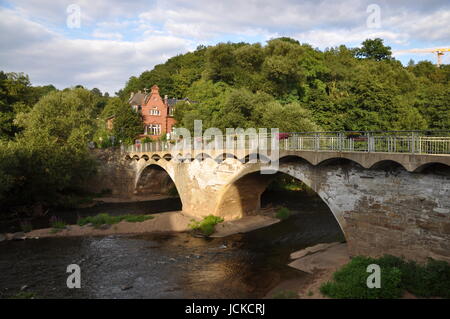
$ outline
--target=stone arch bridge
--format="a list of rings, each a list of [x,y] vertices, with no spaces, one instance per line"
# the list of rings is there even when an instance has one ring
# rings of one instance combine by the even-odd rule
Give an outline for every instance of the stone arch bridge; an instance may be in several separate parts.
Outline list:
[[[398,152],[377,148],[376,143],[370,146],[370,140],[364,140],[368,144],[362,149],[351,149],[338,141],[325,147],[321,139],[311,147],[305,147],[305,140],[295,142],[295,147],[290,147],[293,142],[290,136],[286,142],[281,140],[278,152],[278,165],[273,171],[284,173],[299,179],[314,190],[328,206],[338,222],[347,241],[350,253],[377,256],[387,253],[418,260],[430,257],[450,261],[450,154],[450,139],[444,138],[438,140],[440,144],[431,147],[422,140],[427,152],[411,150],[417,145],[417,139]],[[267,165],[261,162],[264,156],[258,155],[258,161],[251,161],[255,150],[191,149],[184,151],[170,151],[170,144],[149,146],[141,145],[122,150],[121,157],[132,172],[128,187],[137,193],[146,187],[165,187],[152,184],[158,174],[169,174],[180,196],[183,212],[200,217],[212,214],[231,220],[258,213],[261,195],[276,174],[261,174]],[[435,146],[437,151],[430,151]]]

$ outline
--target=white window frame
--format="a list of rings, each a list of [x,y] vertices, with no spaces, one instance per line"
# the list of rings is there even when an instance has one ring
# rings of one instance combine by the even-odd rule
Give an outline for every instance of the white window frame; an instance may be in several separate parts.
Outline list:
[[[159,110],[155,108],[154,109],[150,109],[150,115],[156,116],[160,116],[161,114]]]
[[[149,135],[160,135],[161,133],[161,125],[159,124],[151,124],[147,126],[147,131]]]

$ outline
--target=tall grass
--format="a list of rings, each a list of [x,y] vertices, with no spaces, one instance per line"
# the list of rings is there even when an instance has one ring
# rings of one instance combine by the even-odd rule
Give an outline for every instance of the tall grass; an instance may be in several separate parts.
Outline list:
[[[102,213],[94,216],[83,217],[85,218],[79,218],[77,223],[80,227],[91,223],[94,228],[99,228],[100,226],[105,224],[110,225],[118,223],[122,221],[133,222],[142,222],[154,218],[154,216],[148,215],[136,215],[128,214],[126,215],[112,216],[106,213]]]

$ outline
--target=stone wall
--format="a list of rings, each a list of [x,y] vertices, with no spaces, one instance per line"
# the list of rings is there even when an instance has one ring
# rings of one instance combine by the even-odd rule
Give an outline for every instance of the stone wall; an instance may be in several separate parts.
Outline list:
[[[91,151],[91,154],[98,163],[98,170],[96,175],[87,182],[85,188],[89,191],[95,193],[100,193],[103,191],[110,191],[115,195],[126,197],[132,195],[135,190],[136,168],[134,163],[126,159],[120,151],[108,149],[96,149]]]
[[[450,167],[438,172],[410,173],[398,167],[371,170],[365,169],[351,163],[345,164],[310,167],[306,164],[286,164],[280,169],[291,175],[303,180],[313,188],[328,205],[336,217],[343,230],[347,240],[350,253],[354,255],[380,256],[386,253],[422,261],[429,257],[450,261]]]

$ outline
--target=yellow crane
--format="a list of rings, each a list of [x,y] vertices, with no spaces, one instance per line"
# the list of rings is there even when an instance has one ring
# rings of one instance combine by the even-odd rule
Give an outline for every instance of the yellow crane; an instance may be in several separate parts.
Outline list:
[[[394,52],[399,53],[431,53],[436,54],[437,60],[437,67],[439,67],[442,63],[442,57],[444,54],[444,52],[450,52],[450,48],[436,48],[432,49],[415,49],[399,50]]]

